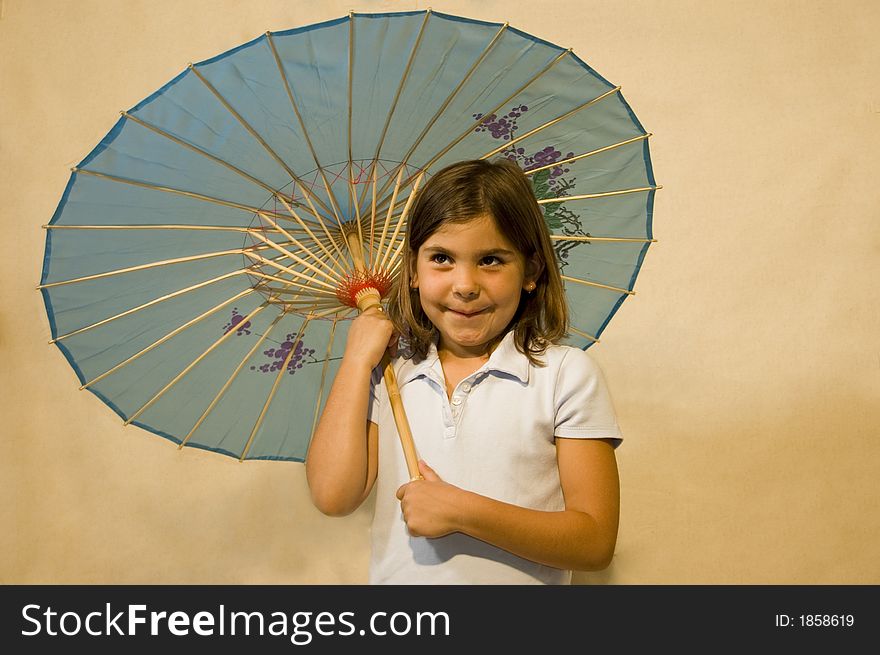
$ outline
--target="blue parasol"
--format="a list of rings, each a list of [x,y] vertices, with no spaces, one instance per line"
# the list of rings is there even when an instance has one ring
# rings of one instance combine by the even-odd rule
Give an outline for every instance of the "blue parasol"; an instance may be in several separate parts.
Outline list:
[[[552,234],[573,317],[569,343],[586,349],[595,343],[632,289],[652,237],[652,208],[655,189],[646,133],[619,91],[571,52],[508,26],[428,11],[358,15],[265,35],[189,68],[123,115],[90,154],[74,169],[47,232],[41,288],[54,342],[69,361],[81,383],[126,421],[178,443],[246,459],[304,460],[317,416],[340,360],[356,297],[366,285],[384,294],[400,263],[409,202],[422,177],[463,159],[508,157],[528,172]]]

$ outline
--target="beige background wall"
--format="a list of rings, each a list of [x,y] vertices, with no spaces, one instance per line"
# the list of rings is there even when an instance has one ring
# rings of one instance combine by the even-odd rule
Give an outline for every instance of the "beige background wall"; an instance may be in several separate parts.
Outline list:
[[[666,2],[437,0],[433,9],[512,25],[574,51],[622,90],[652,137],[652,155],[659,183],[654,230],[660,242],[650,250],[635,290],[592,352],[609,380],[626,440],[618,452],[622,482],[622,520],[616,558],[608,571],[576,577],[586,583],[880,583],[880,509],[877,491],[880,451],[880,160],[880,4],[871,0],[828,1]],[[0,14],[0,221],[5,239],[0,265],[0,583],[365,583],[371,505],[344,519],[325,518],[310,506],[301,464],[237,461],[205,451],[184,449],[121,422],[91,394],[80,392],[73,372],[50,339],[44,306],[37,290],[47,223],[61,197],[70,171],[115,123],[118,110],[131,107],[183,70],[187,63],[208,58],[261,34],[362,11],[424,9],[428,2],[170,0],[4,0]]]

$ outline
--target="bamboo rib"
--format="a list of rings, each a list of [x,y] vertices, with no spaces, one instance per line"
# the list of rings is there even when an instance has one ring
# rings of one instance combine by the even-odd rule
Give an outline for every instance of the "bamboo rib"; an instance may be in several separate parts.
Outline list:
[[[572,53],[572,49],[568,49],[560,54],[555,58],[543,69],[537,73],[503,101],[495,107],[484,114],[479,120],[472,124],[463,132],[428,161],[421,169],[426,171],[443,156],[459,143],[466,137],[475,133],[475,129],[488,119],[532,84],[550,70],[567,55]],[[387,200],[387,195],[379,202],[379,207],[382,208]],[[412,175],[405,182],[406,185],[413,180],[416,175]],[[387,189],[387,185],[380,190],[380,194],[384,193]]]
[[[179,230],[202,231],[217,231],[234,232],[252,235],[265,243],[269,243],[261,235],[268,233],[277,233],[287,237],[290,241],[274,242],[278,247],[293,244],[300,248],[303,253],[308,255],[322,266],[326,268],[329,273],[336,275],[336,271],[326,261],[321,259],[291,234],[290,230],[282,227],[264,215],[263,217],[272,224],[273,228],[254,228],[238,226],[191,225],[171,224],[94,225],[42,225],[43,229],[62,230]],[[342,269],[343,267],[327,250],[322,241],[306,227],[305,234],[336,264]],[[257,246],[257,249],[267,249],[271,246]],[[299,228],[293,229],[293,233],[299,233]]]
[[[121,111],[122,116],[149,130],[218,164],[223,166],[251,182],[260,187],[286,205],[286,200],[283,195],[264,182],[242,170],[230,163],[202,149],[167,132],[161,128],[129,113],[125,111]],[[300,203],[294,203],[305,209],[306,207]]]
[[[401,185],[401,181],[405,168],[402,164],[399,169],[394,189],[392,195],[391,205],[389,207],[383,225],[382,232],[377,249],[376,256],[376,262],[379,261],[384,245],[395,204]]]
[[[271,33],[267,33],[267,40],[271,49],[280,75],[292,107],[318,171],[323,181],[332,208],[332,212],[341,229],[340,212],[322,166],[319,160],[294,97],[290,84],[274,44]],[[310,190],[305,194],[306,190],[303,182],[296,177],[296,181],[308,199],[312,194]],[[316,196],[316,200],[327,210],[326,205]]]
[[[295,339],[277,374],[272,387],[259,416],[253,428],[242,452],[239,458],[240,462],[244,460],[251,446],[256,434],[264,419],[271,402],[274,397],[283,375],[287,373],[287,367],[296,349],[296,345],[300,342],[303,334],[311,318],[305,318]]]
[[[322,318],[329,315],[334,314],[338,314],[341,312],[345,312],[340,316],[338,317],[340,320],[346,317],[350,314],[356,310],[348,306],[344,305],[339,305],[338,307],[331,309],[325,310],[311,314],[312,318]]]
[[[128,425],[156,402],[173,386],[209,354],[237,331],[234,329],[230,328],[200,355],[188,365],[138,410],[124,421],[124,425]],[[245,324],[270,304],[264,302],[242,319],[241,323]]]
[[[635,295],[634,291],[629,290],[582,279],[564,275],[560,275],[563,280],[578,283],[583,285],[601,288],[610,290],[627,295]]]
[[[471,66],[463,78],[448,96],[434,115],[429,121],[418,137],[415,140],[401,161],[401,166],[406,165],[410,157],[414,152],[448,106],[471,77],[478,67],[500,39],[509,26],[509,23],[504,23],[480,55]],[[419,167],[423,170],[427,167]],[[381,191],[384,192],[385,188]]]
[[[335,336],[335,332],[339,319],[334,317],[330,330],[326,354],[322,369],[321,379],[318,392],[311,431],[311,435],[314,435],[318,418],[325,385],[326,377],[329,366],[330,359]]]
[[[216,198],[193,192],[153,184],[141,181],[123,178],[105,173],[73,167],[72,172],[80,174],[84,174],[117,183],[121,183],[157,191],[179,195],[243,211],[250,214],[271,218],[272,214],[258,208]],[[320,220],[320,215],[309,199],[309,205],[314,215]],[[292,208],[287,207],[292,213]]]
[[[371,209],[370,232],[370,241],[368,250],[370,266],[372,269],[374,261],[374,245],[375,229],[377,209],[376,204],[377,197],[376,193],[377,189],[377,170],[375,166],[373,169],[372,182],[372,198]]]
[[[424,175],[424,172],[416,178],[403,210],[397,223],[389,245],[389,249],[386,252],[386,256],[390,249],[390,244],[396,242],[402,226],[406,221],[408,213]],[[386,259],[383,255],[383,257],[379,264],[380,269],[385,267]]]
[[[350,167],[349,185],[350,199],[354,207],[356,215],[354,220],[356,221],[358,236],[360,243],[364,243],[363,231],[359,209],[357,205],[357,200],[352,170]]]
[[[191,437],[207,417],[231,385],[244,366],[266,339],[284,315],[284,312],[280,312],[273,320],[235,369],[197,421],[177,447],[182,450]]]
[[[196,193],[153,184],[140,181],[123,178],[109,174],[75,167],[71,171],[78,174],[85,174],[114,182],[121,183],[157,191],[176,194],[244,211],[250,214],[260,214],[265,212],[257,208]]]
[[[661,185],[644,187],[589,194],[578,195],[538,200],[538,204],[560,203],[575,200],[593,199],[597,198],[616,196],[639,192],[651,191],[661,189]]]
[[[571,163],[587,157],[592,156],[638,141],[644,140],[654,135],[651,133],[647,133],[642,135],[593,150],[589,152],[540,167],[529,169],[523,173],[528,176],[544,170],[553,168]]]
[[[353,179],[352,138],[353,90],[354,46],[355,33],[354,26],[354,13],[352,9],[349,12],[349,32],[348,55],[348,154],[349,174],[350,182],[352,186],[351,191],[353,191]]]
[[[374,158],[375,163],[378,161],[385,138],[401,94],[409,75],[410,71],[423,37],[428,21],[433,11],[429,8],[426,13],[411,51],[408,58],[407,63],[394,97],[379,140]]]
[[[276,294],[283,293],[294,293],[319,301],[327,301],[338,303],[336,293],[322,289],[311,287],[306,284],[296,282],[291,279],[265,273],[261,271],[254,271],[251,274],[268,282],[261,282],[260,287],[265,290]],[[282,287],[276,287],[272,285],[268,281],[281,283]],[[307,278],[306,283],[312,280],[312,278]]]
[[[589,339],[595,343],[599,343],[601,341],[597,337],[593,336],[572,326],[569,326],[569,330],[574,333],[585,338]]]
[[[267,152],[284,170],[294,181],[300,179],[286,163],[269,145],[259,134],[232,106],[217,90],[199,71],[194,65],[190,64],[189,69],[193,71],[198,78],[217,99],[239,122],[245,129]],[[316,198],[325,210],[328,208],[317,198]]]
[[[261,286],[256,290],[261,291],[270,291],[277,295],[281,295],[288,294],[296,296],[296,298],[284,302],[290,305],[308,305],[312,304],[337,305],[341,304],[338,299],[327,297],[308,296],[300,291],[287,288],[277,288],[261,283]]]
[[[294,303],[290,301],[282,299],[276,296],[267,300],[268,303],[284,308],[284,310],[302,316],[307,315],[313,315],[315,311],[325,309],[335,311],[344,306],[338,302],[326,301],[302,303]]]
[[[335,292],[332,293],[328,291],[307,286],[282,277],[273,276],[259,272],[254,274],[264,279],[281,282],[284,288],[275,287],[268,283],[261,283],[266,290],[277,294],[282,293],[290,293],[320,301],[331,301],[338,304],[338,300]],[[312,295],[303,294],[302,291],[293,290],[287,287],[294,287],[305,290]],[[312,281],[313,277],[307,277],[306,282]]]
[[[389,269],[394,268],[394,263],[400,260],[402,251],[406,242],[403,238],[398,241],[398,244],[391,256],[389,260]]]
[[[235,249],[205,253],[190,256],[159,261],[90,275],[72,279],[38,285],[36,289],[42,289],[97,279],[162,266],[222,256],[240,254],[247,256],[256,248],[251,247],[245,248]],[[261,246],[260,249],[264,249],[268,246]]]
[[[330,289],[335,293],[336,287],[313,277],[311,278],[300,272],[256,254],[252,253],[245,253],[245,256],[255,260],[260,261],[279,270],[286,272],[298,278],[307,280],[323,287]]]
[[[247,273],[247,268],[242,268],[191,286],[165,295],[97,322],[90,324],[76,330],[56,337],[48,342],[51,344],[101,326],[139,311],[164,301],[219,281],[238,275]]]
[[[591,100],[576,107],[562,115],[547,122],[533,129],[522,135],[511,140],[480,157],[480,159],[486,159],[539,132],[568,118],[582,110],[620,91],[621,87],[617,86],[610,90]]]
[[[254,270],[249,272],[249,274],[259,278],[279,282],[288,287],[292,286],[301,289],[305,290],[311,293],[320,296],[324,295],[328,297],[335,297],[335,292],[332,293],[321,289],[317,289],[291,280],[275,276],[260,271]],[[314,278],[306,278],[307,281],[312,281]]]
[[[286,237],[304,253],[309,255],[321,265],[326,267],[330,274],[305,261],[295,254],[283,247],[284,244],[280,244],[265,237],[258,233],[253,234],[254,237],[264,242],[270,247],[280,252],[310,270],[321,275],[335,284],[343,279],[331,268],[325,266],[327,265],[301,243],[291,235],[276,225]]]
[[[342,280],[341,276],[330,266],[299,241],[287,231],[268,217],[263,217],[280,232],[289,239],[289,241],[298,247],[302,253],[308,255],[328,271],[328,273],[340,281]],[[311,231],[302,223],[303,226],[316,245],[329,255],[323,245]],[[325,274],[325,276],[332,280],[330,276]],[[257,238],[263,238],[256,234]],[[308,268],[313,268],[305,264]],[[334,262],[338,264],[334,258]]]
[[[255,290],[251,288],[243,291],[217,305],[168,333],[148,346],[103,373],[97,377],[83,384],[79,389],[83,390],[110,375],[124,366],[130,363],[166,341],[172,338],[181,332],[223,308],[248,294],[253,293]]]
[[[411,51],[408,58],[407,63],[394,97],[381,134],[377,146],[372,165],[374,177],[377,172],[378,162],[385,138],[401,94],[407,80],[423,36],[429,18],[432,13],[432,9],[428,8]],[[375,203],[376,191],[374,186],[373,194]],[[363,197],[359,202],[363,204]]]
[[[150,230],[156,229],[171,230],[216,231],[225,231],[243,233],[281,232],[281,229],[255,228],[240,226],[196,225],[174,224],[140,224],[118,225],[56,225],[43,225],[42,229],[63,230]]]
[[[320,224],[327,238],[334,249],[341,259],[341,261],[334,259],[335,262],[339,265],[341,270],[345,270],[347,272],[351,272],[351,268],[349,267],[344,254],[339,247],[323,220],[319,220]],[[300,187],[301,191],[309,204],[311,205],[311,200],[305,193],[301,184],[297,183]],[[337,224],[341,230],[341,225],[337,218]],[[326,249],[322,248],[327,255],[330,256]],[[316,240],[316,243],[321,243]]]
[[[349,11],[349,36],[348,79],[348,176],[350,202],[350,206],[353,205],[359,238],[363,244],[363,236],[354,178],[352,148],[353,82],[354,54],[354,41],[355,37],[354,24],[354,11]]]
[[[606,242],[613,243],[617,242],[624,243],[656,243],[656,239],[620,237],[606,237],[584,236],[550,235],[551,240],[555,241],[592,242]]]

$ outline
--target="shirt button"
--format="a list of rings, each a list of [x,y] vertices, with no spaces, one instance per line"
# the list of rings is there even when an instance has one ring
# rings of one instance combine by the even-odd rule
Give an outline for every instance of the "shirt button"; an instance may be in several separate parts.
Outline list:
[[[462,390],[466,393],[470,391],[471,387],[470,383],[464,383],[462,386]]]
[[[462,400],[460,396],[454,396],[452,400],[452,405],[457,406],[461,405]]]

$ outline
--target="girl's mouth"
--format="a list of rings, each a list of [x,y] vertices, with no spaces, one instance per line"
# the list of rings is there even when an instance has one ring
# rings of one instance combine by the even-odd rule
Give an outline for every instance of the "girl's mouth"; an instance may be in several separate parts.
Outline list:
[[[451,308],[447,308],[450,312],[454,314],[462,317],[469,318],[483,313],[486,308],[479,310],[468,312],[461,311]]]

